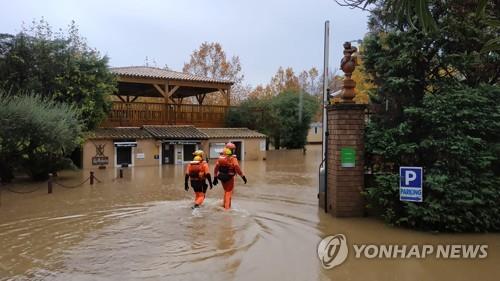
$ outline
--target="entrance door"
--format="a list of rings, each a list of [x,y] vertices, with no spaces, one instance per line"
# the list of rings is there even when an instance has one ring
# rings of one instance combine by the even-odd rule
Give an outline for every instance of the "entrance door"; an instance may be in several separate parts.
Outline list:
[[[193,153],[195,152],[196,146],[195,144],[184,144],[183,147],[183,161],[191,161],[193,158]]]
[[[132,163],[132,147],[118,147],[116,148],[117,158],[117,165],[119,166],[124,164],[129,165],[133,164]]]
[[[174,145],[172,144],[168,144],[164,143],[163,145],[162,158],[163,156],[162,163],[165,164],[174,164]]]
[[[242,142],[240,141],[233,141],[233,144],[234,142],[236,149],[235,147],[234,154],[236,155],[238,160],[242,160]]]

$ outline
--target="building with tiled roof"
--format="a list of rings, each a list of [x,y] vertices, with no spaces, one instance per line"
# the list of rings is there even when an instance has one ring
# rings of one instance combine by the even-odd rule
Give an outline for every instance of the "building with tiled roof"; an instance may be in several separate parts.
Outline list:
[[[259,160],[265,158],[266,148],[266,135],[244,128],[199,128],[189,125],[145,125],[140,127],[122,127],[98,128],[89,137],[84,146],[83,168],[90,168],[97,166],[103,167],[136,166],[147,166],[169,164],[183,164],[192,160],[192,153],[196,150],[201,149],[205,151],[207,159],[214,159],[218,157],[227,142],[233,142],[236,147],[234,154],[241,160]]]
[[[207,77],[146,66],[111,67],[110,71],[116,75],[118,91],[112,96],[112,108],[106,120],[89,136],[83,147],[83,167],[89,169],[96,167],[145,166],[169,164],[182,164],[192,160],[192,153],[200,148],[205,151],[207,158],[217,158],[227,142],[232,141],[236,147],[234,154],[241,160],[255,160],[265,158],[266,136],[246,128],[224,128],[226,115],[231,105],[230,92],[232,81]],[[204,105],[206,95],[218,95],[223,98],[223,105]]]

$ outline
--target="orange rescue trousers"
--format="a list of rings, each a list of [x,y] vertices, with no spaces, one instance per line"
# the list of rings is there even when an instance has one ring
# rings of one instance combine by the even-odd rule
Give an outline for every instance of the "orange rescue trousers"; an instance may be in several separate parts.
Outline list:
[[[195,193],[195,199],[194,204],[199,206],[200,205],[204,202],[205,196],[205,195],[207,188],[205,181],[202,182],[202,183],[195,181],[191,181],[191,186],[192,186]]]
[[[203,202],[205,198],[205,193],[201,192],[195,192],[195,199],[194,203],[197,205],[201,205]]]
[[[235,182],[235,178],[234,178],[236,174],[242,177],[242,178],[246,185],[247,181],[240,168],[237,158],[233,156],[226,155],[219,157],[215,164],[214,173],[214,184],[217,184],[220,179],[220,181],[224,190],[223,206],[226,210],[231,208],[231,200],[232,194],[234,187]],[[230,176],[229,180],[225,181],[228,177]]]
[[[227,209],[231,208],[231,200],[232,194],[234,187],[234,177],[231,178],[231,179],[225,182],[222,182],[222,186],[224,190],[223,206],[226,210]]]

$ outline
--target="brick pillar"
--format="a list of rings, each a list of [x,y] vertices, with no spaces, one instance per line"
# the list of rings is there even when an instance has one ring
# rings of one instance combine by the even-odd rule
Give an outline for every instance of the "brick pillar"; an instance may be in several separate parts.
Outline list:
[[[328,175],[327,180],[328,212],[337,217],[355,217],[364,215],[364,202],[361,193],[364,187],[364,117],[365,105],[349,103],[341,103],[328,106],[327,111],[329,138],[328,136]],[[356,154],[354,167],[341,167],[341,148],[354,148]]]

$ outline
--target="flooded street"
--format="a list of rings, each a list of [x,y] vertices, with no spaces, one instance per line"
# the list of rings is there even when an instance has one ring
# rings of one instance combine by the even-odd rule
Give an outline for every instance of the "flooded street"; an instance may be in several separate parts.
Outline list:
[[[47,194],[46,183],[41,183],[38,191],[27,194],[17,194],[6,191],[2,186],[0,212],[0,280],[269,280],[497,280],[500,273],[500,234],[433,234],[391,227],[374,218],[335,219],[317,207],[318,168],[321,150],[321,146],[309,146],[306,156],[300,151],[268,151],[267,161],[249,161],[241,164],[248,179],[248,185],[238,178],[233,198],[233,209],[225,212],[221,207],[222,189],[220,184],[207,192],[207,199],[201,208],[192,210],[193,191],[185,192],[183,188],[184,166],[171,166],[125,169],[123,180],[118,178],[117,170],[96,170],[96,177],[103,182],[91,186],[87,183],[71,190],[54,184],[54,194]],[[317,245],[324,236],[343,233],[349,244],[488,244],[488,257],[484,259],[356,259],[352,251],[343,264],[330,270],[323,269],[317,256]],[[87,178],[89,171],[63,172],[56,180],[67,185],[75,184]],[[33,189],[38,185],[22,182],[9,185],[11,189],[20,191]]]

